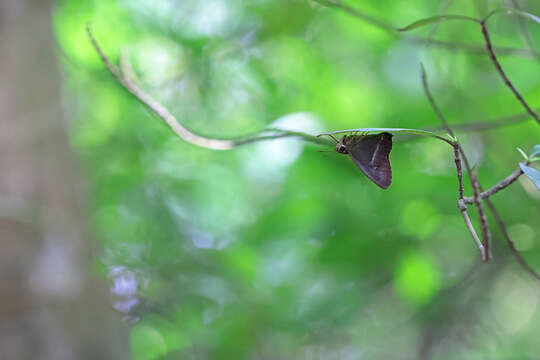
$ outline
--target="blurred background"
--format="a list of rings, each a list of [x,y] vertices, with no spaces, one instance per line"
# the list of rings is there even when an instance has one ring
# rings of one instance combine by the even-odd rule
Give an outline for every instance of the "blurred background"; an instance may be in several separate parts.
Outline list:
[[[481,17],[497,7],[512,6],[539,16],[540,4],[535,0],[348,1],[357,17],[329,1],[299,0],[2,0],[0,10],[0,359],[533,359],[540,353],[540,283],[518,265],[489,212],[487,217],[493,233],[493,260],[484,265],[456,207],[458,191],[451,147],[429,138],[395,141],[391,156],[394,183],[385,192],[369,181],[348,158],[327,147],[292,138],[253,143],[227,151],[214,151],[186,144],[112,78],[88,41],[84,26],[90,21],[97,40],[114,63],[123,53],[132,63],[138,84],[167,107],[190,130],[209,137],[230,138],[273,127],[312,133],[362,127],[437,128],[440,124],[423,93],[419,63],[425,65],[433,94],[451,125],[512,123],[489,130],[469,129],[456,132],[486,189],[514,171],[521,158],[515,147],[528,151],[540,141],[540,125],[529,118],[498,75],[485,50],[479,25],[465,22],[446,22],[400,34],[391,30],[422,18],[447,13]],[[488,21],[490,34],[507,75],[532,107],[540,106],[540,24],[500,13]],[[540,193],[525,176],[492,198],[521,254],[533,268],[540,272]],[[469,211],[478,229],[476,211]]]

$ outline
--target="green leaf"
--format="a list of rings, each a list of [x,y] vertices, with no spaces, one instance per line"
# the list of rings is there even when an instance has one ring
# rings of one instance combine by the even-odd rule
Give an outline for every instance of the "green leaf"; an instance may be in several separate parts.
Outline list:
[[[432,24],[436,24],[442,22],[452,20],[463,20],[470,21],[478,23],[480,22],[479,20],[471,17],[460,15],[438,15],[440,16],[435,16],[422,19],[415,22],[403,28],[398,28],[397,31],[407,31],[428,25]]]
[[[486,21],[493,15],[501,13],[512,14],[513,14],[527,18],[536,22],[540,24],[540,17],[517,9],[509,8],[498,8],[489,13],[485,18],[484,21]]]
[[[532,150],[529,156],[529,158],[534,158],[535,156],[540,154],[540,145],[536,145],[534,146],[533,146]]]
[[[331,135],[349,132],[359,132],[363,133],[378,132],[405,133],[422,136],[427,136],[431,137],[436,138],[449,144],[453,146],[453,141],[449,140],[446,138],[438,135],[433,132],[425,130],[419,129],[395,128],[359,128],[355,129],[352,129],[336,131],[325,133],[320,134],[316,136]]]
[[[534,168],[528,166],[522,163],[519,164],[524,174],[534,183],[538,190],[540,190],[540,171]]]
[[[529,159],[529,155],[528,157],[527,155],[522,149],[518,147],[517,149],[526,161],[530,160]]]

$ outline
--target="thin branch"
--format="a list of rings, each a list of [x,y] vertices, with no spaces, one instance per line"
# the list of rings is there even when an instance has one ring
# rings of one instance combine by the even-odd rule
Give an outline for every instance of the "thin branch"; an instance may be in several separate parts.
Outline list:
[[[488,197],[484,199],[490,211],[494,217],[498,226],[502,233],[508,245],[510,250],[524,270],[528,272],[532,276],[540,281],[540,275],[531,267],[527,263],[516,248],[507,231],[506,226],[500,215],[491,201]],[[467,165],[467,171],[470,177],[472,173],[471,168]],[[482,186],[479,184],[478,186],[480,191],[483,191]],[[467,159],[465,154],[463,154],[464,160],[468,160]],[[468,164],[468,161],[465,162]]]
[[[515,256],[518,262],[530,275],[539,280],[540,280],[540,275],[533,269],[529,266],[516,248],[508,233],[504,222],[489,198],[487,195],[484,199],[490,211],[495,218],[498,226],[503,234],[512,254]],[[474,229],[466,212],[466,207],[465,198],[461,199],[458,199],[458,206],[465,220],[465,222],[477,245],[482,245],[474,231]],[[454,148],[455,158],[458,159],[460,154],[461,154],[468,174],[471,179],[473,176],[472,171],[466,155],[456,141],[456,145]],[[502,187],[503,188],[514,182],[521,174],[517,174],[517,170],[500,183],[507,184]],[[460,195],[462,194],[463,190],[461,170],[461,165],[456,159],[456,167],[458,171],[458,179],[460,183]],[[499,186],[497,185],[485,192],[483,190],[481,185],[477,182],[477,188],[481,191],[480,198],[482,198],[482,194],[491,191],[493,194],[502,189],[495,189]],[[438,108],[429,91],[426,80],[424,89],[431,99],[430,103],[437,108]],[[443,115],[441,120],[448,131],[449,125]],[[488,253],[482,252],[482,248],[478,247],[481,249],[483,259],[486,254]],[[423,73],[423,78],[426,76]]]
[[[481,224],[482,234],[482,241],[485,251],[485,257],[482,261],[487,262],[491,257],[491,249],[490,251],[491,236],[488,225],[486,216],[481,202],[478,178],[478,173],[475,169],[472,174],[471,181],[472,186],[474,195],[474,202],[477,208]]]
[[[453,146],[454,148],[454,159],[456,167],[457,174],[459,186],[459,196],[457,204],[458,208],[464,219],[464,221],[479,250],[481,254],[482,261],[485,262],[489,260],[489,256],[487,250],[485,246],[480,240],[472,224],[467,211],[467,207],[463,199],[464,193],[462,175],[462,171],[460,155],[460,146],[456,141]]]
[[[450,127],[444,115],[436,103],[432,95],[429,87],[427,81],[427,77],[425,69],[421,62],[421,76],[423,88],[426,96],[429,102],[433,109],[436,113],[442,124],[442,126],[451,136],[456,137],[453,131]]]
[[[540,125],[540,119],[538,116],[527,103],[511,82],[502,68],[495,54],[490,37],[489,36],[485,21],[486,19],[480,22],[480,23],[485,42],[490,58],[496,69],[507,86],[513,93],[518,100],[526,110],[532,118],[533,117]]]
[[[467,131],[485,131],[492,130],[498,128],[517,124],[525,121],[532,120],[528,113],[522,113],[518,114],[480,121],[470,122],[471,123],[454,124],[452,128],[456,130]],[[540,107],[535,110],[540,112]]]
[[[467,207],[463,200],[463,193],[464,195],[462,176],[462,170],[460,156],[459,144],[456,142],[454,145],[454,159],[456,167],[457,174],[459,186],[459,196],[457,206],[464,219],[465,224],[474,240],[481,254],[482,261],[485,262],[489,260],[488,251],[487,253],[484,244],[480,240],[474,228],[467,212]]]
[[[121,72],[109,59],[102,50],[94,36],[88,23],[86,29],[89,38],[95,50],[108,70],[121,85],[162,120],[172,129],[174,133],[187,142],[202,147],[214,150],[226,150],[231,149],[237,146],[259,141],[285,137],[299,137],[306,141],[321,144],[329,144],[325,140],[305,133],[284,130],[272,129],[275,134],[271,135],[258,135],[270,131],[265,129],[253,137],[242,137],[234,139],[219,139],[202,136],[194,133],[179,123],[177,119],[170,113],[166,107],[154,99],[140,87],[130,78]],[[125,57],[123,57],[122,67],[125,69],[131,69]],[[128,70],[127,74],[132,73],[132,70]]]
[[[459,187],[459,200],[463,200],[464,198],[464,191],[462,177],[462,171],[460,155],[459,150],[459,145],[455,142],[453,146],[454,150],[454,159],[457,172],[458,181]],[[467,208],[463,206],[459,205],[460,210],[464,207],[464,211]]]
[[[484,120],[482,121],[466,122],[459,124],[453,124],[452,127],[453,130],[468,132],[477,132],[494,130],[498,128],[515,125],[519,123],[533,120],[528,113],[523,113]],[[442,126],[433,126],[423,129],[431,132],[443,130],[447,129]],[[402,135],[399,141],[406,141],[415,138],[411,135]],[[540,109],[536,110],[540,112]]]
[[[445,41],[434,39],[430,39],[429,44],[445,49],[463,51],[472,54],[481,55],[485,55],[486,51],[485,47],[483,45],[479,44],[455,41]],[[535,59],[540,61],[540,54],[534,53],[527,49],[523,49],[510,47],[498,47],[495,48],[499,56],[515,56]],[[421,37],[407,37],[406,40],[414,43],[425,44],[428,39]]]
[[[464,152],[460,145],[456,140],[454,148],[454,151],[456,167],[458,173],[459,189],[458,209],[459,209],[470,232],[481,253],[481,258],[484,263],[490,260],[489,243],[489,233],[484,230],[484,224],[488,224],[482,208],[477,206],[480,219],[484,218],[482,225],[484,243],[481,242],[471,222],[467,212],[467,208],[464,200],[463,193],[462,173],[460,155],[462,156],[474,190],[476,195],[478,192],[479,184],[475,186],[473,182],[471,168]],[[478,199],[477,205],[481,202]]]
[[[470,177],[473,188],[475,187],[471,177],[470,166],[462,148],[457,140],[453,143],[454,151],[454,155],[459,185],[459,190],[458,207],[464,219],[466,225],[481,253],[482,261],[487,262],[489,259],[489,239],[488,232],[485,232],[483,227],[484,243],[481,242],[471,222],[467,212],[467,207],[464,201],[464,194],[462,176],[462,171],[460,154],[463,156],[464,162]],[[436,113],[441,122],[444,129],[455,138],[454,132],[450,127],[444,115],[436,103],[432,95],[428,85],[426,71],[421,63],[421,78],[425,94],[430,104]],[[477,208],[480,218],[486,218],[481,206]]]
[[[483,262],[487,262],[489,259],[488,253],[487,253],[485,248],[478,236],[470,219],[467,212],[466,207],[462,209],[460,209],[460,211],[464,219],[465,223],[475,242],[481,254],[481,257]]]
[[[405,37],[396,31],[396,26],[387,22],[374,17],[358,10],[338,0],[313,0],[326,7],[337,9],[359,19],[364,22],[372,25],[386,32],[391,36],[397,38],[401,38],[414,43],[434,45],[445,49],[466,51],[470,53],[483,55],[486,52],[485,47],[480,44],[458,42],[437,40],[418,36],[409,36]],[[509,55],[526,57],[540,59],[540,55],[527,49],[523,49],[506,47],[497,47],[496,49],[499,55]]]
[[[484,200],[487,199],[496,193],[514,183],[523,173],[523,172],[519,166],[515,171],[489,189],[480,193],[479,198]],[[475,202],[473,197],[465,197],[464,200],[465,204],[471,204]]]

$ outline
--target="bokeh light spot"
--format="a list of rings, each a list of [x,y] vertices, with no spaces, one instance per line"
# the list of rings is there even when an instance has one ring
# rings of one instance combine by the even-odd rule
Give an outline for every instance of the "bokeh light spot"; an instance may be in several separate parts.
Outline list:
[[[403,257],[396,271],[395,282],[394,284],[396,292],[403,298],[409,302],[420,305],[429,301],[436,293],[440,287],[440,280],[441,276],[436,262],[429,257],[425,255],[417,253],[409,253]]]
[[[437,210],[429,203],[423,200],[415,200],[406,204],[401,216],[400,223],[401,230],[408,235],[424,238],[433,234],[439,226],[441,222],[441,217]]]
[[[491,308],[495,321],[504,332],[509,333],[514,333],[523,328],[535,313],[537,309],[539,293],[530,283],[514,273],[509,273],[500,277],[497,281],[491,297]]]

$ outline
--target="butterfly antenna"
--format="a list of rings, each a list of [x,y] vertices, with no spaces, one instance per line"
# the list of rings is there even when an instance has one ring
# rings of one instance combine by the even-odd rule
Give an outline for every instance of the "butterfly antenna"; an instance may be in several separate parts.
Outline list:
[[[318,137],[324,135],[331,137],[336,143],[340,142],[331,134],[321,134],[316,137]]]

